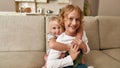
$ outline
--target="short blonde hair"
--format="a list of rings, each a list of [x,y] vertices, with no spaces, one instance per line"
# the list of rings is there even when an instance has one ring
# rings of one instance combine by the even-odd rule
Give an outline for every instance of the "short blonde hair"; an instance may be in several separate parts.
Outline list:
[[[56,21],[58,24],[58,17],[57,16],[53,16],[49,18],[49,28],[51,23],[52,25],[53,21]]]
[[[58,23],[58,17],[56,16],[51,17],[49,18],[49,22],[53,21],[57,21]]]

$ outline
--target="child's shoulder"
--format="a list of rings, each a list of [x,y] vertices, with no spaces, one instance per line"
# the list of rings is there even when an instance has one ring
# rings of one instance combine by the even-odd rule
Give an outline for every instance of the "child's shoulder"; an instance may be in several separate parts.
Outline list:
[[[47,34],[48,37],[56,37],[56,36],[51,34]]]
[[[62,40],[64,38],[65,34],[64,32],[60,34],[57,38],[57,40]]]
[[[57,40],[65,40],[73,38],[71,39],[75,38],[70,36],[69,36],[64,33],[63,33],[57,37]]]
[[[57,38],[59,38],[64,37],[65,33],[64,32],[60,34]]]
[[[47,36],[48,41],[52,38],[57,38],[55,35],[49,34]]]

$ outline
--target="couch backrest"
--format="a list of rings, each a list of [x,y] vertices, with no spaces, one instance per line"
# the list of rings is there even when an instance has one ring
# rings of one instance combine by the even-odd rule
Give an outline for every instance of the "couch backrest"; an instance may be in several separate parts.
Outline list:
[[[100,42],[100,48],[103,49],[112,48],[116,48],[120,47],[120,17],[118,16],[119,17],[115,16],[99,16],[95,17],[98,19],[99,24],[99,28]]]
[[[0,64],[0,68],[17,68],[15,67],[20,68],[42,68],[42,67],[44,63],[44,59],[43,59],[45,52],[45,19],[44,21],[45,17],[43,16],[18,16],[6,15],[4,16],[0,16],[0,60],[1,60]]]
[[[99,40],[98,27],[98,23],[96,18],[91,16],[85,16],[83,20],[84,24],[83,25],[85,29],[88,39],[88,44],[91,50],[92,49],[99,49]]]
[[[50,49],[48,45],[48,39],[49,27],[49,21],[50,17],[53,17],[51,16],[46,16],[46,19],[45,17],[46,23],[45,21],[46,25],[46,53],[48,49]]]
[[[44,16],[0,16],[0,51],[17,51],[32,50],[36,50],[45,51],[45,31]]]

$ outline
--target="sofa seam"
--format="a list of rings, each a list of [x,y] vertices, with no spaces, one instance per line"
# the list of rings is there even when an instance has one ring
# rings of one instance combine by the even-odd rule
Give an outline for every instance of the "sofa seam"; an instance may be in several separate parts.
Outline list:
[[[120,62],[120,61],[116,59],[110,55],[102,51],[102,53],[103,53],[108,56],[117,61]]]
[[[97,30],[98,28],[98,33],[99,45],[99,51],[101,48],[100,47],[101,43],[100,38],[100,32],[99,21],[98,17],[96,15],[96,19],[98,27]]]
[[[45,43],[45,53],[46,51],[46,44],[47,46],[46,42],[47,38],[46,40],[46,16],[44,16],[44,25],[45,31],[44,29],[45,33],[44,31],[45,35],[44,33]]]

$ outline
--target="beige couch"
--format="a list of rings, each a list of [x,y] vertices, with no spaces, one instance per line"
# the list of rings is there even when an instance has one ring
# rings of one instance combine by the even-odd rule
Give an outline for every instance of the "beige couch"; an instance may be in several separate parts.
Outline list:
[[[46,44],[45,39],[46,32],[45,25],[47,24],[45,20],[46,17],[42,16],[0,16],[0,68],[41,68],[44,63],[44,61],[43,57],[46,51]],[[86,32],[88,37],[89,43],[88,43],[91,49],[91,51],[89,54],[85,55],[84,56],[85,60],[87,65],[91,65],[95,67],[96,68],[120,68],[120,28],[120,17],[115,17],[98,16],[94,17],[85,17],[84,20],[84,24]]]
[[[91,52],[89,54],[85,55],[85,60],[87,65],[91,65],[95,67],[96,68],[120,68],[120,35],[119,37],[120,33],[120,17],[117,17],[113,16],[115,17],[111,16],[113,17],[108,16],[110,17],[106,16],[97,16],[95,17],[85,17],[84,22],[85,30],[86,30],[89,42],[89,45],[91,49]]]
[[[10,16],[4,15],[6,16],[0,16],[0,68],[41,68],[42,64],[43,66],[44,61],[43,57],[45,53],[45,23],[44,18],[45,20],[44,16],[17,16],[19,15],[15,16],[15,15]]]

